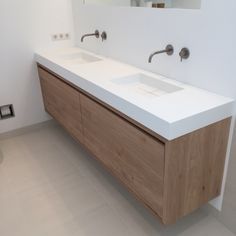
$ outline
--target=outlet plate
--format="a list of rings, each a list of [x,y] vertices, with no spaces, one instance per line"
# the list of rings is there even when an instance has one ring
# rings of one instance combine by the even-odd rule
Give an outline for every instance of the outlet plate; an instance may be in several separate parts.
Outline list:
[[[70,33],[56,33],[58,34],[53,34],[51,37],[52,41],[56,41],[69,40],[70,38]]]

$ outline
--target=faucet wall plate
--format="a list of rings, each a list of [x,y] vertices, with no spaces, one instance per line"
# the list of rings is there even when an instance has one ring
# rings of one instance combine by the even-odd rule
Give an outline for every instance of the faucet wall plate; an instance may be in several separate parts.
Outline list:
[[[98,30],[95,30],[95,37],[98,38],[99,38],[100,34]]]
[[[182,48],[179,54],[179,55],[181,59],[181,63],[183,59],[188,59],[190,56],[190,50],[188,48],[184,47],[185,48]]]
[[[107,38],[107,34],[104,30],[101,35],[102,41],[106,40]]]
[[[174,47],[173,46],[169,44],[169,45],[166,46],[166,51],[167,55],[170,55],[168,56],[173,55],[174,51]]]

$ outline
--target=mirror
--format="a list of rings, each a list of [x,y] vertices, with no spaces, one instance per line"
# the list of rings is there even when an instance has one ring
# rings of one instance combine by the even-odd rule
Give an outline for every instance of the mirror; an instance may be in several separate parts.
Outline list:
[[[83,3],[87,5],[97,5],[118,6],[137,7],[141,7],[160,8],[174,8],[193,9],[200,9],[201,7],[201,0],[83,0]]]

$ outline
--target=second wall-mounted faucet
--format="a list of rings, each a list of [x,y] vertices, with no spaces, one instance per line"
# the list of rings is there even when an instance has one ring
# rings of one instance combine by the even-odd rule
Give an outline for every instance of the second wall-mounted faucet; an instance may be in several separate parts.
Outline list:
[[[83,42],[86,37],[90,37],[95,36],[97,38],[101,37],[100,36],[100,32],[97,30],[96,29],[94,33],[84,34],[81,38],[81,42]],[[107,35],[105,31],[103,31],[101,35],[102,41],[103,41],[107,39]]]
[[[170,56],[174,54],[174,48],[173,46],[169,44],[169,46],[168,44],[164,50],[157,51],[151,54],[148,59],[148,62],[151,63],[153,58],[155,55],[165,53]],[[185,48],[182,48],[179,54],[181,61],[182,62],[184,58],[185,60],[188,59],[190,56],[190,50],[188,48],[184,47]]]
[[[148,62],[151,63],[153,58],[155,55],[165,53],[170,56],[171,54],[172,56],[174,52],[174,48],[173,46],[169,44],[169,46],[168,44],[164,50],[157,51],[153,53],[149,56]]]

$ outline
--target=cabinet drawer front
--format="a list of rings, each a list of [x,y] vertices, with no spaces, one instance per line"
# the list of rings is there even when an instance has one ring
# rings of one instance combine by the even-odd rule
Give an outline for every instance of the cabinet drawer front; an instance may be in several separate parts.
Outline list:
[[[72,135],[80,141],[82,141],[82,121],[80,103],[80,93],[76,90],[45,70],[39,67],[38,69],[41,85],[44,102],[45,108],[49,113],[69,131]]]
[[[81,94],[82,117],[84,130],[84,143],[91,152],[117,177],[140,199],[151,209],[160,216],[162,217],[164,165],[164,144],[160,142],[112,112],[85,96]]]

